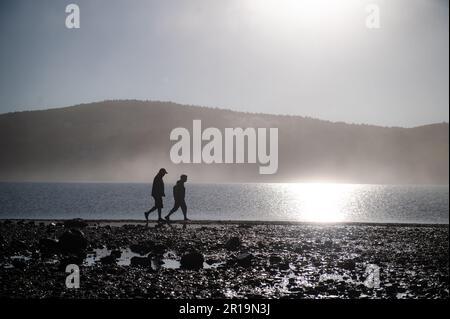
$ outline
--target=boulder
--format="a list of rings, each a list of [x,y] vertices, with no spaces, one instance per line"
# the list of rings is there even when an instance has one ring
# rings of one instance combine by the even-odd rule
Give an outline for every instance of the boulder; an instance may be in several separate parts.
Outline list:
[[[151,259],[146,257],[141,257],[135,256],[131,258],[130,263],[132,266],[149,267],[151,266]]]
[[[112,254],[101,258],[100,257],[100,262],[103,264],[114,264],[116,263],[116,259],[118,259]]]
[[[241,240],[237,237],[231,237],[225,244],[225,248],[228,250],[238,250],[241,246]]]
[[[165,253],[167,249],[167,246],[163,244],[156,244],[155,246],[154,244],[153,250],[152,248],[153,253],[157,255],[161,255]]]
[[[14,259],[12,260],[12,264],[15,268],[19,269],[23,269],[26,268],[27,264],[25,260],[19,259]]]
[[[269,262],[272,264],[278,264],[282,262],[282,258],[276,255],[271,255],[269,258]]]
[[[193,251],[182,256],[180,264],[182,269],[189,269],[194,270],[203,268],[204,258],[204,257],[201,253],[194,251]]]
[[[236,257],[236,261],[238,265],[243,267],[247,267],[251,266],[252,261],[253,257],[253,255],[249,253],[241,253]]]
[[[338,263],[338,267],[339,267],[346,270],[355,270],[356,266],[356,262],[355,261],[351,259],[346,259],[348,260],[344,260]]]
[[[59,242],[57,240],[49,238],[43,238],[39,240],[39,249],[42,254],[54,254],[59,252],[60,250]]]
[[[66,253],[80,253],[85,251],[87,247],[88,242],[84,234],[79,230],[75,229],[71,229],[63,233],[59,239],[59,245],[61,252]]]
[[[56,223],[52,222],[48,224],[46,228],[47,232],[53,232],[55,231],[57,226],[56,227]]]
[[[115,257],[116,258],[120,258],[122,254],[122,252],[118,249],[114,249],[116,250],[112,250],[110,255]]]
[[[73,219],[64,221],[64,227],[67,228],[83,228],[88,226],[88,223],[83,220],[80,218],[75,218],[77,219]]]
[[[28,246],[24,241],[20,240],[13,240],[10,244],[10,249],[13,251],[17,253],[21,253],[25,252],[28,248]]]
[[[147,242],[141,242],[130,245],[130,250],[135,253],[142,255],[145,255],[151,252],[154,247],[155,246],[153,242],[149,241],[145,241]]]

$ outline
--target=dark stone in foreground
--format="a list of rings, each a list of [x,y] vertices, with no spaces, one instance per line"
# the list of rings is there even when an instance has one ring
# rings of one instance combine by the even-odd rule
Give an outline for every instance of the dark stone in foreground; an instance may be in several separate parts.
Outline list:
[[[240,238],[236,237],[231,237],[225,244],[225,248],[229,250],[238,250],[241,246],[241,242]]]
[[[59,245],[61,252],[66,253],[80,253],[85,251],[87,247],[88,242],[83,232],[75,229],[71,229],[71,230],[64,232],[59,239]]]
[[[81,219],[77,218],[77,219],[66,220],[64,223],[64,227],[67,228],[84,228],[88,226],[88,223]]]
[[[133,266],[150,267],[151,267],[151,259],[147,257],[140,257],[136,256],[131,258],[131,265]]]
[[[154,243],[151,241],[144,241],[146,242],[141,242],[130,245],[130,250],[135,253],[142,255],[145,255],[151,252],[154,246]]]
[[[47,255],[51,254],[55,254],[60,252],[60,246],[58,241],[54,239],[47,238],[43,238],[39,240],[39,247],[42,254],[47,254]]]
[[[194,251],[184,255],[181,259],[181,268],[194,270],[203,268],[204,258],[204,257],[201,253]]]
[[[100,258],[100,262],[103,264],[115,264],[117,260],[117,257],[114,255],[113,254]]]
[[[243,267],[247,267],[251,266],[253,257],[253,255],[249,253],[240,253],[236,258],[237,263],[238,265]]]

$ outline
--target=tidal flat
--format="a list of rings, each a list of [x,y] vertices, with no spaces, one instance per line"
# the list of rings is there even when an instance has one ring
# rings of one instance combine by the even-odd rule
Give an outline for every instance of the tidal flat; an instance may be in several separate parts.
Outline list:
[[[243,298],[294,298],[305,299],[342,298],[346,299],[383,298],[449,298],[449,225],[333,224],[198,221],[194,222],[152,223],[116,221],[55,220],[51,221],[24,220],[2,220],[0,224],[0,298]],[[66,266],[70,264],[78,265],[80,272],[80,288],[66,288]]]

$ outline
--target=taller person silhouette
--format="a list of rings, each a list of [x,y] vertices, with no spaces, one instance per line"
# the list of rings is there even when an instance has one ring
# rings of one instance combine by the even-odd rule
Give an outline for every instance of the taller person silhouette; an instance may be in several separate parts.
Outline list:
[[[164,184],[163,177],[168,173],[165,168],[161,168],[157,174],[154,178],[152,186],[152,191],[151,195],[154,199],[155,204],[154,205],[150,210],[144,213],[146,221],[148,222],[148,218],[149,214],[156,210],[158,210],[158,221],[163,221],[162,217],[161,216],[163,205],[163,199],[161,198],[165,197]]]

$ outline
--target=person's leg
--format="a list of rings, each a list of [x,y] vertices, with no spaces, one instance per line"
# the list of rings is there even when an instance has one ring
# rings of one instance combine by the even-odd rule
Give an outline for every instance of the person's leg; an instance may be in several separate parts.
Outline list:
[[[158,208],[158,219],[160,220],[163,218],[161,216],[162,212],[162,208]]]
[[[187,215],[187,207],[185,202],[183,201],[180,206],[181,206],[181,207],[184,217],[185,220],[188,220]]]
[[[165,218],[167,220],[169,220],[170,216],[175,212],[178,210],[179,206],[179,205],[176,201],[174,205],[174,206]]]
[[[157,197],[159,198],[155,198],[155,205],[158,211],[158,220],[161,221],[162,219],[161,215],[162,213],[163,204],[162,197]]]
[[[144,213],[145,217],[145,218],[148,222],[148,218],[149,214],[156,210],[158,208],[155,206],[151,208],[151,209]]]

